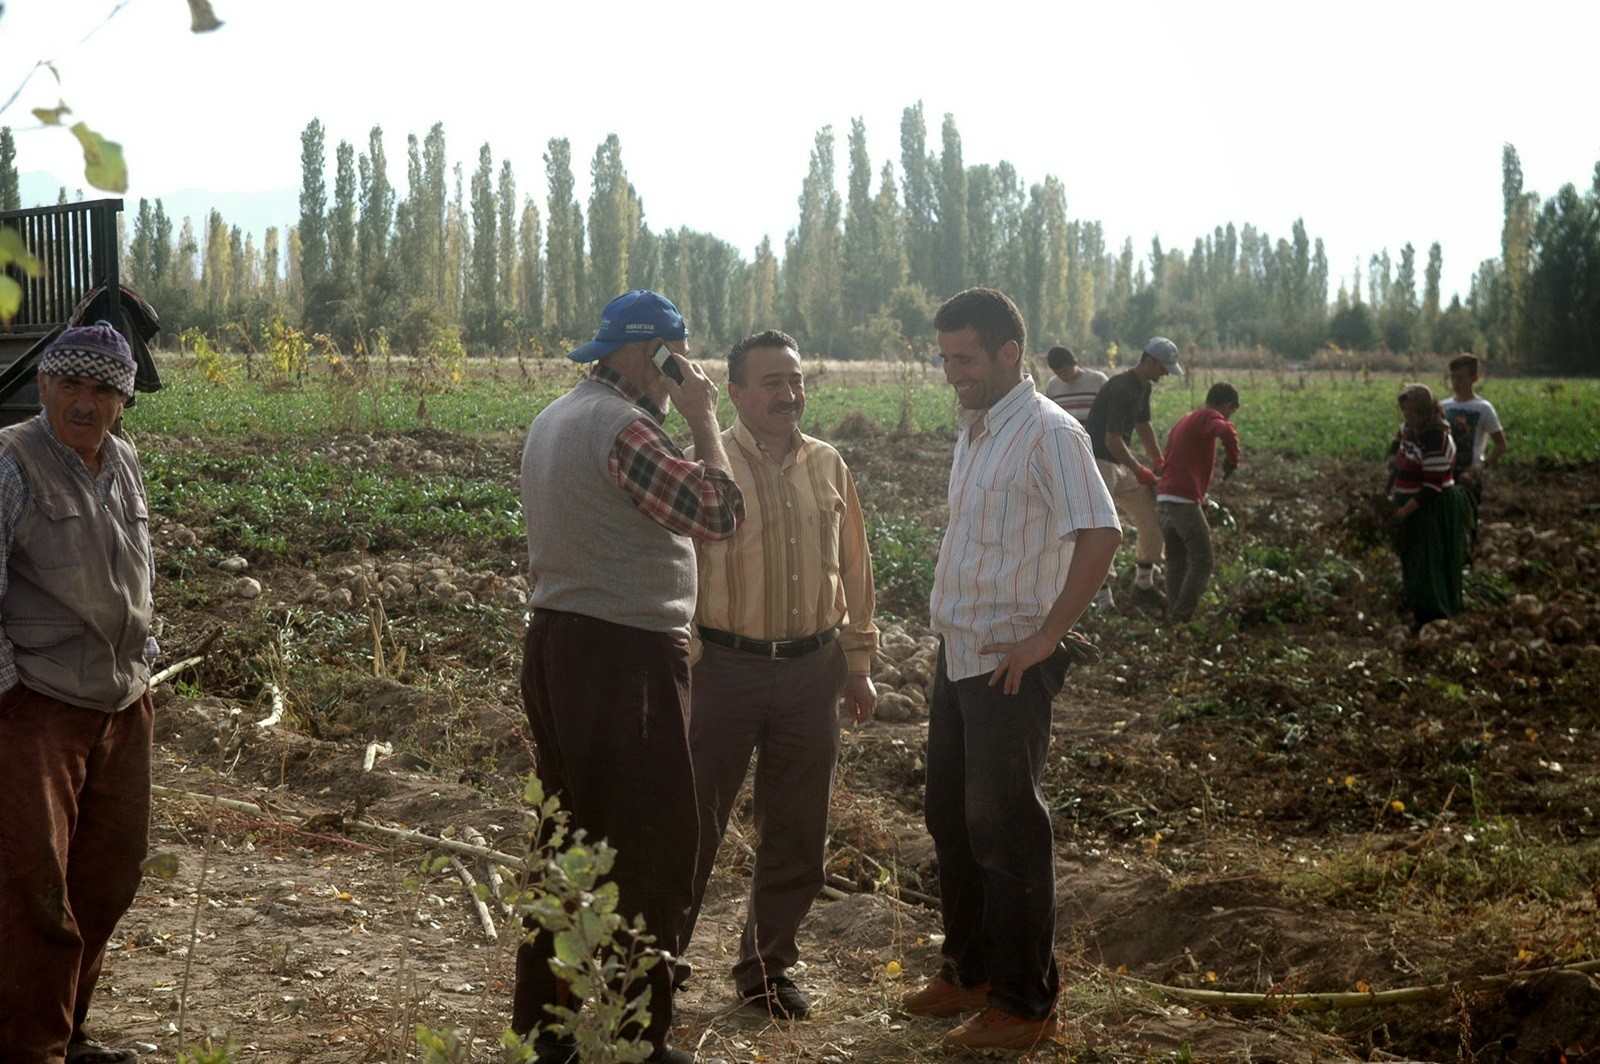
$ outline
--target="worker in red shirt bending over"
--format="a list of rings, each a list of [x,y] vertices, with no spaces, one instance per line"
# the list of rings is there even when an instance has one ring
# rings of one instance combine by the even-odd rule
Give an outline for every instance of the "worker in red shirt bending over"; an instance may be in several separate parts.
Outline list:
[[[1165,467],[1156,487],[1158,516],[1165,547],[1168,620],[1179,622],[1191,620],[1213,572],[1213,551],[1204,506],[1214,469],[1217,440],[1222,442],[1225,452],[1223,471],[1225,479],[1232,474],[1241,458],[1237,430],[1229,419],[1239,407],[1239,394],[1233,386],[1222,381],[1209,388],[1205,405],[1184,416],[1170,430],[1165,450]]]

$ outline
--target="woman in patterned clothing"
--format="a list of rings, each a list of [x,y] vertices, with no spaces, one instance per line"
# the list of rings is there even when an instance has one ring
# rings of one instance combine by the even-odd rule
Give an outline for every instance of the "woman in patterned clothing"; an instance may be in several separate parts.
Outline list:
[[[1462,571],[1466,561],[1467,507],[1452,475],[1456,449],[1443,412],[1429,388],[1422,384],[1408,384],[1397,399],[1403,422],[1390,447],[1390,461],[1393,477],[1389,496],[1396,505],[1393,516],[1397,525],[1396,546],[1402,569],[1404,608],[1412,613],[1414,628],[1458,613],[1462,607]]]

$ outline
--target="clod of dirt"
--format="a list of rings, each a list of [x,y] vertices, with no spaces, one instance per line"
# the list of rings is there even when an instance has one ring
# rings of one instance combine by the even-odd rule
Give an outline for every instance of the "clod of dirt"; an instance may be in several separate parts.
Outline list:
[[[1471,1059],[1516,1064],[1592,1064],[1600,1060],[1600,980],[1578,972],[1553,972],[1512,986],[1472,1009],[1470,1016]],[[1453,1005],[1440,1012],[1433,1030],[1393,1047],[1431,1059],[1455,1059],[1461,1036],[1461,1017]]]
[[[895,723],[909,721],[916,715],[916,708],[907,696],[893,690],[880,693],[875,713],[878,719],[887,722]]]
[[[869,894],[848,895],[840,900],[817,904],[812,909],[809,920],[811,934],[823,941],[892,942],[897,920],[891,901]]]

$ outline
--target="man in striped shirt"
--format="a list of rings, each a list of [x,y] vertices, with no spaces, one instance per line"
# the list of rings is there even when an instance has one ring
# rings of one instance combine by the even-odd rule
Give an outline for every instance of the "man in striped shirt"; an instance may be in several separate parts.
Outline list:
[[[950,517],[940,550],[930,608],[941,647],[930,710],[925,813],[938,858],[945,936],[941,973],[904,1002],[908,1012],[945,1017],[982,1009],[944,1037],[947,1045],[972,1049],[1026,1049],[1054,1035],[1059,978],[1054,958],[1055,905],[1051,824],[1040,786],[1050,738],[1051,701],[1063,684],[1069,655],[1060,646],[1104,579],[1121,537],[1114,505],[1096,466],[1087,433],[1078,422],[1037,391],[1022,367],[1026,328],[1015,304],[1000,291],[975,287],[950,298],[938,311],[935,324],[946,373],[964,411],[948,488]]]
[[[786,972],[799,959],[795,933],[824,882],[824,852],[830,791],[839,738],[838,709],[841,693],[856,722],[867,720],[877,701],[869,670],[876,645],[873,578],[862,512],[851,473],[835,448],[798,430],[805,407],[805,383],[795,339],[769,330],[737,343],[728,357],[728,389],[739,418],[721,437],[734,478],[746,500],[745,518],[735,537],[698,543],[699,592],[696,617],[703,652],[692,673],[691,747],[702,820],[695,915],[753,751],[757,756],[754,787],[755,865],[738,961],[731,971],[736,990],[747,1004],[784,1019],[805,1019],[810,1003]]]
[[[1108,379],[1104,372],[1079,366],[1073,352],[1067,347],[1058,345],[1050,348],[1046,357],[1047,366],[1051,371],[1051,379],[1046,383],[1045,394],[1081,423],[1085,422],[1096,396]]]

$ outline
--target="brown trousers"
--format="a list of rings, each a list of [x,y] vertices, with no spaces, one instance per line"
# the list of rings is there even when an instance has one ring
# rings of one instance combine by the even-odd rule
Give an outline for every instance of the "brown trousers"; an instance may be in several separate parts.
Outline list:
[[[108,713],[71,706],[18,686],[0,696],[0,748],[6,759],[0,774],[0,1058],[8,1064],[60,1064],[70,1039],[81,1029],[99,976],[108,939],[135,897],[147,848],[150,801],[153,707],[148,694],[121,712]]]
[[[837,641],[803,658],[771,660],[749,652],[708,644],[693,671],[691,741],[701,820],[699,861],[689,931],[693,930],[710,872],[753,752],[758,755],[753,789],[756,857],[739,957],[731,975],[742,996],[760,992],[767,978],[783,974],[798,958],[797,929],[824,883],[824,853],[831,786],[839,742],[838,703],[848,674],[843,652]]]
[[[559,796],[574,829],[584,829],[591,839],[605,839],[617,852],[610,878],[618,888],[620,913],[629,920],[641,914],[657,948],[680,954],[692,899],[698,831],[688,739],[689,673],[686,642],[682,637],[627,627],[572,613],[536,609],[525,637],[522,690],[536,757],[536,771],[547,794]],[[543,931],[517,949],[512,1028],[523,1035],[552,1020],[544,1006],[569,1003],[567,988],[548,967],[554,952],[552,936]],[[641,1034],[654,1046],[663,1046],[672,1018],[671,988],[673,965],[658,962],[648,972],[650,1022]]]

